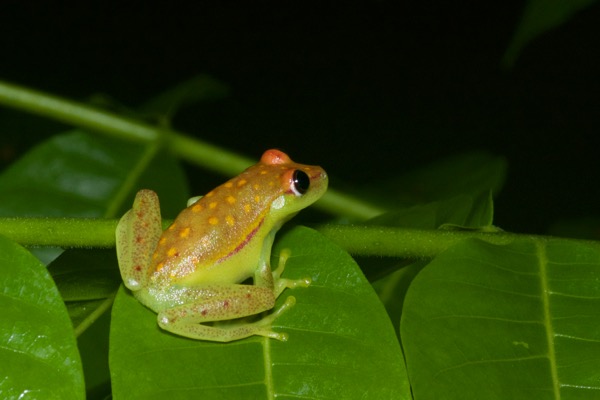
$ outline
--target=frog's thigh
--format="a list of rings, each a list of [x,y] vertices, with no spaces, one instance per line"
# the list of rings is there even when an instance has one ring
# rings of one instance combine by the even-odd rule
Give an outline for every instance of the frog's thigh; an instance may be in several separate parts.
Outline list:
[[[162,233],[160,207],[156,193],[150,190],[140,190],[137,194],[132,208],[122,217],[117,226],[116,233],[116,248],[121,274],[127,288],[135,291],[147,286],[148,275],[147,270],[150,264],[152,254]]]
[[[247,285],[230,285],[221,287],[217,286],[198,288],[199,297],[195,301],[161,311],[157,317],[159,326],[164,329],[173,333],[190,338],[225,342],[239,339],[257,334],[281,339],[278,334],[272,332],[263,324],[242,322],[234,324],[227,324],[227,327],[202,325],[201,323],[236,319],[260,313],[272,309],[275,301],[272,289]],[[194,287],[190,288],[186,297],[195,291]]]

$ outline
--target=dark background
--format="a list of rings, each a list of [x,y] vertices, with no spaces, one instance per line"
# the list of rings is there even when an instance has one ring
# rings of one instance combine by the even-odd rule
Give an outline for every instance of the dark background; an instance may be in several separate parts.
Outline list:
[[[207,73],[230,85],[232,92],[228,100],[209,104],[199,110],[183,110],[174,121],[175,128],[257,158],[266,147],[280,147],[301,162],[322,164],[336,179],[358,184],[392,176],[449,155],[482,148],[509,160],[508,182],[496,202],[496,224],[510,231],[543,232],[557,219],[599,214],[598,153],[600,74],[600,7],[598,3],[575,16],[566,24],[539,37],[525,49],[513,70],[502,70],[499,64],[520,18],[525,1],[488,1],[452,2],[439,0],[427,2],[386,1],[322,3],[258,1],[241,4],[233,2],[196,2],[183,5],[171,4],[158,9],[141,2],[81,2],[62,7],[50,2],[4,1],[0,3],[0,79],[84,101],[95,93],[104,93],[133,108],[160,92],[199,73]],[[48,133],[25,126],[1,124],[0,141],[3,167]],[[23,119],[22,115],[0,108],[0,120]]]

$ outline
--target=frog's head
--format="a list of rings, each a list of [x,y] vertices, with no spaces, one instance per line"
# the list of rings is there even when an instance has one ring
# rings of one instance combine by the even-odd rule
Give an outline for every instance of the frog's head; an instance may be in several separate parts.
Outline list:
[[[328,184],[328,177],[325,171],[321,167],[299,164],[294,162],[284,153],[278,150],[271,149],[265,152],[261,158],[261,164],[268,166],[277,176],[279,182],[278,195],[272,200],[270,212],[270,219],[276,224],[285,222],[301,210],[307,207],[319,199],[326,191]]]

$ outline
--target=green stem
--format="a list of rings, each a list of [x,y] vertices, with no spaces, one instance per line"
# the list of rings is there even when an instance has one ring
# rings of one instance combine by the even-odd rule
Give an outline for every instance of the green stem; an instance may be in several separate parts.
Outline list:
[[[115,232],[118,221],[117,219],[73,218],[0,218],[0,234],[24,246],[52,246],[68,248],[110,248],[115,246]],[[165,219],[162,222],[164,230],[171,224],[173,220]]]
[[[112,218],[117,216],[117,212],[122,206],[130,193],[143,173],[145,171],[160,148],[157,142],[154,142],[145,147],[144,151],[136,161],[131,171],[121,183],[119,188],[109,202],[106,210],[103,216],[106,218]]]
[[[386,256],[406,258],[431,258],[459,242],[468,239],[478,239],[494,244],[502,245],[524,240],[547,241],[552,237],[536,235],[527,235],[504,232],[489,232],[454,230],[433,230],[371,226],[327,225],[321,225],[317,230],[329,238],[351,254],[365,256]],[[561,240],[585,243],[600,249],[600,242],[592,241],[560,238]]]
[[[101,316],[112,307],[116,293],[116,291],[108,297],[96,308],[81,321],[78,325],[74,327],[74,332],[76,337],[78,337],[83,333]]]
[[[452,230],[433,230],[371,226],[323,225],[318,228],[319,231],[353,255],[372,256],[386,256],[406,258],[431,258],[455,244],[466,239],[480,239],[489,243],[502,245],[524,240],[547,241],[549,236],[524,235],[504,232],[487,232]],[[45,218],[0,218],[0,234],[25,246],[93,247],[108,248],[115,246],[116,219]],[[585,243],[600,248],[600,242],[569,239],[560,239],[581,243]],[[172,221],[164,220],[162,225],[166,227]],[[80,232],[87,232],[83,236]]]
[[[152,143],[163,143],[175,154],[206,169],[212,170],[227,176],[234,176],[255,162],[254,160],[200,140],[189,137],[177,131],[154,126],[76,102],[16,85],[0,81],[0,103],[11,107],[54,119],[75,126],[124,139]],[[383,210],[355,197],[330,189],[315,206],[333,214],[359,220],[371,218],[383,212]]]
[[[159,135],[157,129],[149,125],[104,111],[79,103],[24,87],[0,81],[0,104],[4,104],[13,108],[24,110],[34,114],[51,118],[68,124],[133,140],[152,141],[158,139]]]
[[[115,231],[118,220],[112,219],[105,219],[57,218],[0,218],[0,233],[10,239],[25,246],[55,246],[69,248],[91,247],[106,248],[115,247]]]
[[[507,244],[514,240],[515,234],[484,233],[469,231],[453,231],[382,227],[378,226],[331,225],[321,225],[318,230],[350,253],[357,255],[398,256],[406,258],[430,258],[443,251],[459,241],[469,238],[479,238],[497,244]]]

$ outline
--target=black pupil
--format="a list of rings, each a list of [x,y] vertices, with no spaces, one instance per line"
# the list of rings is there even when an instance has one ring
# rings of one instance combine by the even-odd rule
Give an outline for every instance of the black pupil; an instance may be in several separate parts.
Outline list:
[[[308,175],[304,172],[300,170],[295,170],[293,174],[293,183],[294,187],[298,193],[303,194],[305,194],[309,188],[310,184],[310,180]]]

